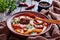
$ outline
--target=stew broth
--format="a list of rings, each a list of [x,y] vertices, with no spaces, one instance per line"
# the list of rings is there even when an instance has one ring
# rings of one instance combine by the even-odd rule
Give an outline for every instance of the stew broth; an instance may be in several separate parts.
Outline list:
[[[30,15],[22,15],[14,17],[11,23],[12,26],[15,31],[21,34],[30,35],[35,35],[40,34],[40,33],[45,31],[48,27],[48,23],[45,22],[41,20],[35,20],[35,17]],[[41,17],[35,16],[39,18]]]

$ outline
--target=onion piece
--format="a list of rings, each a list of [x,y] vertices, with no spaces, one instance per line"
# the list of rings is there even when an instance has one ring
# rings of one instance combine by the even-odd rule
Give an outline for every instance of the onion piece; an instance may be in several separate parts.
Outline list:
[[[45,31],[47,27],[45,25],[42,31],[43,33]]]
[[[25,16],[20,16],[20,20],[22,18],[25,18]]]
[[[38,21],[37,22],[42,23],[44,22],[40,20],[36,20]]]
[[[29,34],[31,35],[37,35],[37,33],[35,32],[33,33]]]
[[[43,29],[44,26],[42,25],[35,25],[35,28],[42,29]]]

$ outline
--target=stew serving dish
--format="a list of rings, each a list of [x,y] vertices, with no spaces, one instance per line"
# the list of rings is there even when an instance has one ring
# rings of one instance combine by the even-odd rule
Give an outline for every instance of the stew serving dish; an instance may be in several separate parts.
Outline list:
[[[51,26],[51,24],[49,23],[47,23],[41,20],[35,20],[35,16],[39,18],[48,19],[46,16],[41,14],[37,12],[29,11],[22,11],[24,12],[19,12],[13,15],[7,19],[7,26],[10,31],[15,34],[21,36],[28,36],[26,37],[31,36],[38,36],[43,34],[50,30]]]

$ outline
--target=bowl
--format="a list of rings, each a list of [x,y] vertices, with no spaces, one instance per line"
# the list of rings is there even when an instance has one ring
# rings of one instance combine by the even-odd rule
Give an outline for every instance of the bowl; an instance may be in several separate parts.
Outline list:
[[[18,33],[13,29],[11,23],[13,18],[21,15],[26,15],[34,17],[32,16],[34,15],[40,17],[41,18],[48,19],[46,16],[41,14],[37,12],[29,11],[21,11],[23,12],[19,12],[13,15],[7,19],[7,26],[10,31],[14,34],[18,35],[19,36],[27,37],[32,36],[39,36],[45,33],[50,30],[51,26],[50,22],[49,24],[48,22],[48,28],[43,32],[39,34],[35,35],[26,35]],[[31,15],[32,13],[33,15]]]
[[[48,10],[51,5],[49,2],[41,1],[40,1],[38,5],[38,12],[39,12],[43,9],[47,10],[47,8]]]

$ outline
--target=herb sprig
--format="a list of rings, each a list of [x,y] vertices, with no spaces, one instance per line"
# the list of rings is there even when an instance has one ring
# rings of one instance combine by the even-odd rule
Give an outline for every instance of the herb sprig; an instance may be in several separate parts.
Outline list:
[[[9,13],[15,9],[16,8],[15,1],[17,0],[0,0],[0,12],[4,12],[5,11],[8,9],[9,9]]]

